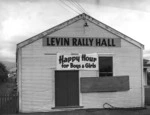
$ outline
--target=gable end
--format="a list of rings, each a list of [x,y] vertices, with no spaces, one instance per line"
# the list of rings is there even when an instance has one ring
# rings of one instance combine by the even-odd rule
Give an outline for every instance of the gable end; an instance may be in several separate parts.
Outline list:
[[[43,32],[28,39],[18,44],[17,43],[17,48],[21,48],[27,45],[32,43],[37,40],[46,36],[53,33],[54,32],[59,30],[71,24],[72,24],[81,19],[87,20],[104,29],[110,32],[115,35],[117,35],[117,36],[122,38],[130,43],[131,43],[138,47],[142,49],[144,49],[144,45],[129,37],[114,29],[99,21],[84,13],[82,14],[81,14],[60,24],[54,27]]]

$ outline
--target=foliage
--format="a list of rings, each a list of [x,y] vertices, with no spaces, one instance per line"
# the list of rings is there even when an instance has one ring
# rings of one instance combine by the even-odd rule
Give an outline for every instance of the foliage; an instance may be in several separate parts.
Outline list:
[[[1,62],[0,63],[0,80],[4,81],[5,80],[8,78],[8,71],[5,65]]]

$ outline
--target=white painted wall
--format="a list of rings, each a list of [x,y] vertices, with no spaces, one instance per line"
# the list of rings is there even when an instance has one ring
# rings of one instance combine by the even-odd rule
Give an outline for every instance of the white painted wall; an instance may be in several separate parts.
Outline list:
[[[129,75],[130,87],[129,91],[116,92],[112,92],[88,93],[80,93],[80,105],[86,108],[103,108],[103,104],[107,102],[108,103],[116,107],[140,107],[144,106],[144,100],[143,102],[144,97],[142,77],[143,70],[142,69],[142,53],[141,49],[125,40],[121,39],[121,47],[112,48],[112,47],[71,47],[42,47],[42,38],[22,48],[19,52],[19,92],[20,100],[19,98],[20,108],[20,112],[37,112],[52,111],[51,107],[55,107],[55,98],[54,91],[55,93],[54,84],[55,83],[54,76],[54,72],[56,68],[56,53],[99,53],[100,56],[106,56],[110,54],[113,58],[113,72],[114,76]],[[75,23],[64,28],[48,36],[73,37],[98,37],[115,38],[119,37],[97,26],[90,22],[88,22],[89,27],[85,28],[83,27],[84,21],[80,20]],[[98,77],[98,71],[79,71],[79,77]],[[53,54],[51,55],[44,55],[46,54]]]

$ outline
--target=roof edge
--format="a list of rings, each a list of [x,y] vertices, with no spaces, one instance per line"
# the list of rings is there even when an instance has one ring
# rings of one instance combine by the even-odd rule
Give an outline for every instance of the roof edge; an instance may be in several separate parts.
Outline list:
[[[41,33],[36,35],[32,37],[17,44],[17,49],[20,48],[21,48],[41,38],[45,36],[61,29],[81,19],[85,19],[90,21],[106,30],[124,39],[133,44],[142,49],[144,49],[144,45],[133,39],[118,31],[116,29],[112,28],[109,26],[105,24],[90,16],[84,13],[81,14],[76,16],[66,21],[51,28],[42,32]]]
[[[105,24],[90,16],[84,13],[83,14],[85,19],[92,21],[92,22],[106,30],[124,39],[135,44],[137,46],[143,49],[144,49],[144,45],[139,42],[124,34],[109,26]]]
[[[17,44],[17,49],[20,48],[21,48],[39,39],[47,35],[52,33],[65,27],[83,18],[85,14],[84,13],[79,15],[78,15],[68,20],[53,27],[42,32],[38,34],[23,41]]]

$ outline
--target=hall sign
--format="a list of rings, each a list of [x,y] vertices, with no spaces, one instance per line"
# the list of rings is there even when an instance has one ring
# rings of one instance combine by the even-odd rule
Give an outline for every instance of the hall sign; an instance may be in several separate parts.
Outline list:
[[[60,70],[98,70],[98,55],[95,53],[91,54],[87,54],[71,55],[67,55],[58,53],[57,56],[57,68],[55,69]]]
[[[87,37],[88,38],[80,37],[52,37],[46,36],[48,37],[43,38],[43,46],[74,46],[72,47],[76,46],[74,47],[83,46],[89,46],[104,47],[121,47],[121,39],[119,38],[93,38],[89,37],[91,38]]]

